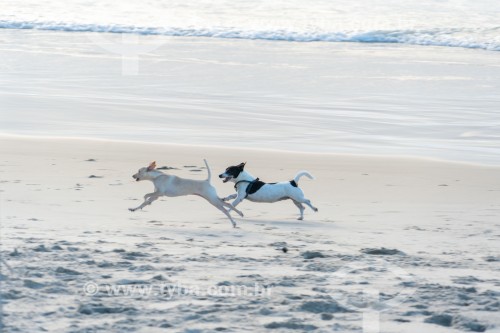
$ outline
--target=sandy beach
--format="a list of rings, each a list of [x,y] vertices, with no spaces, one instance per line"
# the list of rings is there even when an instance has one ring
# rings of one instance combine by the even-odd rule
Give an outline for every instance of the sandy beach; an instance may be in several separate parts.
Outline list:
[[[71,332],[153,333],[276,332],[419,333],[500,332],[500,73],[499,4],[497,0],[462,1],[366,0],[181,1],[173,0],[70,0],[2,0],[0,14],[0,333]],[[229,166],[246,162],[245,171],[265,182],[290,182],[299,171],[308,170],[316,179],[300,178],[299,185],[319,212],[306,208],[303,221],[298,220],[299,210],[290,200],[258,204],[245,200],[238,207],[245,217],[231,213],[238,226],[234,229],[227,217],[199,196],[164,197],[141,210],[131,212],[153,188],[151,181],[136,182],[131,176],[154,161],[161,172],[195,180],[207,179],[204,159],[209,161],[213,183],[220,198],[234,194],[233,182],[223,183],[218,176]]]
[[[373,331],[371,318],[380,318],[380,330],[384,332],[412,332],[425,330],[434,332],[493,331],[499,324],[499,216],[500,168],[420,159],[274,152],[223,148],[60,139],[23,139],[3,136],[1,143],[1,229],[3,330],[11,332],[92,332],[182,332],[337,331],[350,332]],[[306,209],[304,221],[297,221],[298,211],[292,203],[261,204],[245,201],[240,206],[246,217],[235,217],[240,228],[233,229],[227,219],[199,197],[164,198],[141,211],[130,213],[127,208],[136,206],[152,186],[150,182],[134,182],[131,175],[154,159],[159,165],[174,168],[165,172],[196,179],[206,178],[202,158],[207,158],[214,174],[223,171],[226,166],[245,161],[252,173],[267,181],[287,180],[306,167],[317,180],[301,180],[300,185],[319,210],[318,214]],[[232,193],[232,186],[214,178],[213,183],[221,196]]]

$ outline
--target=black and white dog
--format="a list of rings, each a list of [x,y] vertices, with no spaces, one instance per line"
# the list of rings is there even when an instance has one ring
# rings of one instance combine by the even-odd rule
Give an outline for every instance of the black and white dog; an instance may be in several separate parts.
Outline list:
[[[224,198],[224,201],[235,199],[232,204],[233,208],[237,206],[242,200],[247,199],[254,202],[260,202],[271,203],[283,200],[291,199],[295,205],[299,208],[300,212],[299,220],[303,220],[303,213],[305,208],[302,204],[304,203],[317,213],[318,209],[311,204],[310,200],[305,198],[303,192],[298,186],[298,181],[302,176],[306,176],[311,179],[315,179],[312,175],[306,171],[299,172],[291,181],[275,183],[264,183],[247,172],[244,169],[246,163],[240,163],[239,165],[228,167],[223,173],[219,175],[219,178],[224,178],[223,183],[230,181],[234,182],[237,193]]]

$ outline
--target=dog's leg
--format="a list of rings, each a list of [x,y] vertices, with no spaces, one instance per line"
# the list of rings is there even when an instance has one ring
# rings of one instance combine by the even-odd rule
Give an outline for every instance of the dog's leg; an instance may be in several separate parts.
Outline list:
[[[229,212],[233,209],[242,217],[243,217],[243,213],[237,209],[234,208],[230,203],[226,203],[223,199],[219,198],[219,197],[216,191],[215,187],[214,187],[210,185],[209,189],[207,190],[206,197],[207,200],[217,207],[221,205],[228,208],[228,212]],[[234,197],[238,196],[234,193]]]
[[[151,192],[153,193],[148,193],[144,195],[144,200],[146,200],[150,197],[154,195],[155,195],[156,192]]]
[[[233,207],[228,210],[231,211],[231,210],[236,208],[236,206],[244,200],[244,197],[243,197],[239,195],[238,195],[236,199],[232,202],[231,206]]]
[[[299,208],[300,212],[300,218],[299,216],[298,220],[303,220],[304,216],[303,213],[305,209],[305,207],[300,203],[299,202],[292,199],[293,203]]]
[[[206,199],[214,206],[225,214],[230,220],[234,228],[236,227],[236,223],[233,219],[229,213],[229,210],[226,210],[223,205],[223,201],[218,198],[212,200],[208,198]]]
[[[312,205],[310,200],[305,198],[304,194],[299,188],[299,191],[294,193],[294,195],[290,197],[293,201],[297,201],[299,203],[305,204],[310,207],[313,211],[317,212],[318,210],[317,208]]]
[[[230,220],[234,228],[235,226],[236,228],[236,223],[233,219],[230,214],[229,215],[230,210],[226,210],[223,205],[227,205],[231,206],[230,204],[226,203],[220,198],[219,198],[215,189],[212,185],[207,190],[203,195],[200,195],[203,197],[214,206],[225,214]]]
[[[232,224],[233,228],[236,228],[236,223],[231,216],[227,210],[221,206],[219,207],[215,206],[224,213],[230,220]]]
[[[304,203],[308,206],[314,211],[317,212],[318,210],[318,208],[317,208],[312,205],[310,200],[309,199],[305,199],[304,197],[303,201],[300,202]]]
[[[146,195],[148,198],[139,206],[135,208],[129,208],[130,211],[133,212],[139,209],[141,209],[148,205],[149,205],[156,200],[161,196],[161,194],[154,192],[156,193],[151,193]]]
[[[239,210],[235,208],[230,204],[223,201],[222,200],[222,204],[225,205],[223,206],[229,208],[231,211],[231,209],[233,210],[241,216],[239,217],[244,217],[243,213]]]
[[[230,195],[224,198],[221,199],[224,201],[226,201],[231,200],[237,198],[238,193],[237,195],[237,193]]]

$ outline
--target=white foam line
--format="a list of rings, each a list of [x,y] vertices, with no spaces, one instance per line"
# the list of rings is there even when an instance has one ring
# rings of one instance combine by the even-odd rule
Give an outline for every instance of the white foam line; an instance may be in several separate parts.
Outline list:
[[[416,45],[469,48],[493,51],[500,51],[500,41],[497,37],[489,41],[479,41],[472,39],[470,34],[463,39],[453,36],[457,35],[471,33],[471,29],[436,29],[416,30],[412,29],[400,30],[346,31],[333,32],[323,31],[308,31],[304,32],[285,30],[242,30],[231,27],[215,27],[210,29],[170,27],[154,27],[114,25],[81,24],[75,23],[59,22],[17,21],[0,20],[0,29],[23,29],[76,32],[115,33],[125,33],[147,35],[153,35],[195,37],[205,37],[239,39],[305,42],[346,42],[369,43],[394,43]],[[482,33],[474,30],[474,34],[484,35],[496,31],[500,27],[482,28]],[[494,32],[492,36],[498,36]]]

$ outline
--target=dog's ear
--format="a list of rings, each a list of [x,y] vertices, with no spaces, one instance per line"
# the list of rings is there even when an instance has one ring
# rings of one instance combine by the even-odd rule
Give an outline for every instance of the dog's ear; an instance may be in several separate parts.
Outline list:
[[[156,167],[156,161],[152,161],[154,162],[151,162],[147,169],[149,171],[151,171],[155,169]]]
[[[239,164],[238,167],[242,169],[244,169],[244,168],[246,164],[246,162],[243,162]]]

